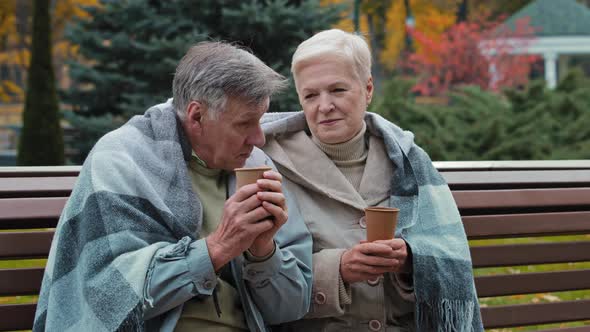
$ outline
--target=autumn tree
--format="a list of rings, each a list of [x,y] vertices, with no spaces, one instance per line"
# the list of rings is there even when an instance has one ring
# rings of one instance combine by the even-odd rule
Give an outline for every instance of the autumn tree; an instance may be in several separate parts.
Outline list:
[[[373,75],[378,87],[382,81],[393,73],[404,68],[399,66],[400,61],[404,62],[406,54],[410,51],[420,53],[427,52],[428,45],[424,46],[410,34],[412,29],[418,29],[422,35],[430,40],[436,40],[452,26],[456,23],[473,21],[485,16],[498,20],[513,13],[532,0],[508,0],[488,1],[466,0],[362,0],[360,4],[360,32],[366,36],[373,53]],[[348,6],[341,19],[335,26],[346,31],[354,31],[352,4],[353,0],[323,0],[322,4],[343,4]],[[408,39],[412,40],[412,50],[406,50]]]
[[[30,9],[30,3],[27,1],[6,0],[0,2],[0,68],[2,68],[0,75],[0,102],[9,102],[22,101],[24,97],[24,85],[27,68],[30,56],[28,45],[30,40],[29,36],[28,21]]]
[[[61,165],[64,161],[64,151],[62,134],[55,83],[54,73],[52,63],[52,52],[50,15],[49,0],[34,0],[32,35],[31,60],[29,66],[25,106],[23,117],[23,127],[18,152],[18,165]]]
[[[373,77],[376,87],[379,91],[382,83],[396,68],[399,58],[406,46],[406,24],[413,21],[415,25],[422,28],[423,33],[434,38],[439,35],[454,23],[457,0],[370,0],[360,1],[360,32],[366,37],[372,52],[373,60]],[[342,0],[325,0],[321,2],[326,5],[335,3],[348,5],[340,21],[334,26],[347,31],[354,31],[354,26],[352,18],[352,1]],[[415,45],[419,51],[421,46]],[[412,21],[408,21],[410,14]]]
[[[414,89],[417,93],[428,96],[445,94],[452,86],[463,85],[476,85],[485,90],[497,90],[504,88],[524,85],[528,80],[531,67],[538,57],[530,55],[515,55],[515,50],[526,48],[533,41],[534,29],[528,24],[528,20],[521,20],[514,29],[501,29],[498,22],[491,22],[485,19],[463,22],[454,25],[437,39],[431,39],[417,28],[411,32],[413,36],[423,49],[411,55],[403,65],[419,75],[420,79]]]
[[[31,26],[32,0],[1,0],[0,5],[0,66],[3,70],[0,79],[0,102],[22,102],[24,98],[24,90],[29,62],[31,57]],[[88,18],[87,12],[83,10],[81,6],[96,6],[98,0],[55,0],[50,2],[52,38],[52,56],[57,82],[63,82],[66,77],[66,73],[63,66],[66,60],[75,56],[77,47],[65,39],[64,34],[65,27],[75,18]]]

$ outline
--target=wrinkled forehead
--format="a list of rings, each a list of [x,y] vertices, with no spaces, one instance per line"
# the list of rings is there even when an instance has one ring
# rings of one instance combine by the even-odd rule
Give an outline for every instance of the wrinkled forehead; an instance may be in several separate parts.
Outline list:
[[[317,59],[314,61],[308,61],[299,67],[297,76],[294,75],[295,80],[295,84],[297,91],[301,91],[306,88],[311,88],[317,85],[332,85],[342,81],[351,82],[358,82],[362,83],[353,65],[349,62],[340,58],[330,58],[326,59]]]
[[[229,115],[238,119],[248,119],[256,117],[260,118],[264,113],[268,110],[270,102],[270,97],[266,97],[259,101],[255,101],[244,99],[246,98],[229,97],[226,106],[226,113]]]
[[[347,74],[351,76],[355,80],[361,81],[360,76],[356,67],[353,60],[345,56],[337,55],[329,55],[324,57],[315,57],[307,59],[300,61],[294,69],[293,75],[296,87],[300,83],[301,75],[300,75],[303,70],[311,66],[324,64],[327,65],[332,65],[336,73]]]
[[[336,53],[323,53],[299,60],[293,69],[294,76],[297,76],[303,68],[307,67],[311,65],[323,63],[333,63],[345,66],[355,68],[354,60],[350,57],[342,54]]]

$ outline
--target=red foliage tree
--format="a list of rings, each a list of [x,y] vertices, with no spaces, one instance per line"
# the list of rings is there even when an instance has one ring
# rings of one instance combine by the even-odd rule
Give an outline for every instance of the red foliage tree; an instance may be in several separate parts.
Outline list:
[[[402,62],[402,67],[409,70],[418,75],[419,80],[414,89],[416,93],[426,96],[434,96],[443,94],[448,91],[451,87],[459,85],[479,85],[482,89],[496,91],[502,88],[522,85],[527,83],[532,65],[539,57],[522,53],[534,40],[534,29],[529,24],[530,20],[526,19],[519,20],[514,28],[500,26],[497,21],[491,22],[484,19],[474,21],[457,23],[450,28],[437,39],[430,38],[416,29],[407,31],[420,46],[420,51],[409,55],[406,60]]]

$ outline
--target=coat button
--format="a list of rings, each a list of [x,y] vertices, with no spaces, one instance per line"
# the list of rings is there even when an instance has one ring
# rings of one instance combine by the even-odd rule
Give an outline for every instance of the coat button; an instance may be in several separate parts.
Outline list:
[[[366,229],[366,221],[364,216],[359,219],[359,224],[362,229]]]
[[[371,286],[377,286],[380,282],[380,277],[376,277],[378,278],[372,279],[367,280],[367,283]]]
[[[370,330],[375,331],[379,331],[381,329],[382,325],[380,321],[376,320],[372,320],[369,322],[369,326]]]
[[[206,280],[203,285],[205,289],[212,289],[213,287],[213,281],[209,280]]]
[[[322,292],[317,292],[314,297],[314,300],[316,304],[325,304],[327,299],[325,294]]]

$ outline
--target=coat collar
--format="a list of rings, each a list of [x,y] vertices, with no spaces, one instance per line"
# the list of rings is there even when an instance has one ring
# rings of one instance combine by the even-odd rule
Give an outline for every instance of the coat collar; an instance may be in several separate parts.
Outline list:
[[[387,159],[387,154],[381,139],[371,135],[369,141],[369,149],[365,169],[358,192],[329,158],[310,138],[304,130],[284,135],[278,135],[268,139],[264,149],[280,168],[281,172],[292,181],[326,196],[361,210],[368,206],[377,204],[389,196],[393,169],[392,163],[382,161]]]

